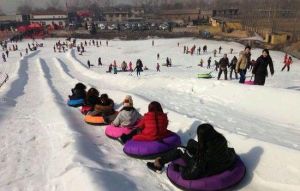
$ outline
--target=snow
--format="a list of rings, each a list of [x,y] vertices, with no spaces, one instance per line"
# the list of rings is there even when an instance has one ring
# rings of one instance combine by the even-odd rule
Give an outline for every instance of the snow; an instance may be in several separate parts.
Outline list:
[[[121,108],[121,103],[126,94],[132,95],[135,107],[142,113],[146,112],[149,101],[156,100],[162,104],[170,120],[169,129],[180,134],[184,144],[191,138],[196,138],[195,132],[198,125],[205,122],[211,123],[223,134],[245,163],[247,170],[246,178],[233,190],[300,190],[300,130],[299,109],[300,81],[299,77],[300,67],[299,60],[295,59],[290,72],[280,72],[284,52],[270,51],[275,67],[275,76],[267,78],[265,87],[241,85],[235,80],[231,81],[212,79],[196,79],[197,74],[210,72],[211,70],[197,66],[202,57],[206,65],[207,58],[212,56],[212,67],[214,62],[212,51],[222,45],[223,51],[228,52],[232,46],[236,56],[243,47],[240,43],[212,41],[187,38],[179,39],[155,39],[155,47],[150,46],[152,39],[135,41],[125,41],[115,40],[109,41],[109,47],[86,46],[87,52],[80,56],[75,49],[64,53],[54,53],[52,48],[57,39],[48,39],[43,42],[45,47],[20,59],[19,52],[12,52],[7,63],[0,62],[0,72],[9,74],[9,81],[0,88],[0,176],[0,190],[112,190],[179,190],[168,181],[165,173],[155,174],[147,169],[144,161],[127,157],[123,152],[121,144],[107,138],[104,133],[104,128],[85,124],[78,109],[70,108],[65,104],[71,88],[80,80],[89,86],[98,88],[101,93],[107,93],[117,102],[117,109]],[[108,65],[116,60],[119,65],[123,60],[135,62],[139,57],[150,70],[142,73],[140,77],[130,73],[107,74]],[[209,52],[204,55],[183,55],[183,45],[191,47],[195,44],[202,46],[207,43]],[[156,63],[164,64],[166,57],[171,57],[174,66],[170,68],[161,66],[161,73],[155,71]],[[252,58],[256,59],[261,53],[261,49],[253,49]],[[96,66],[90,69],[85,66],[88,59]],[[104,66],[96,67],[100,55]],[[18,46],[24,49],[29,41],[24,41]],[[159,51],[161,59],[157,60],[156,55]],[[181,47],[176,47],[178,41]],[[229,54],[229,59],[234,56]],[[220,59],[220,55],[215,59]]]

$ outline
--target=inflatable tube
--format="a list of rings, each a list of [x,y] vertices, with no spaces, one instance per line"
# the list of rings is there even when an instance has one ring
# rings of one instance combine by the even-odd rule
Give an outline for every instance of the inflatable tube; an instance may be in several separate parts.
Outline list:
[[[84,103],[84,99],[75,99],[74,100],[70,100],[66,103],[70,106],[73,107],[78,107],[83,105]]]
[[[106,128],[105,132],[106,136],[110,137],[108,138],[116,139],[120,137],[121,137],[122,134],[128,134],[132,131],[131,130],[130,128],[122,127],[116,127],[112,125],[108,125]]]
[[[250,81],[252,80],[248,81],[244,81],[246,82],[243,84],[250,85],[254,85],[254,81]]]
[[[171,132],[171,134],[167,137],[161,140],[153,141],[137,141],[131,140],[127,141],[124,147],[123,151],[128,155],[135,158],[147,159],[151,159],[155,158],[168,151],[181,145],[181,140],[179,136],[175,133]]]
[[[167,169],[167,175],[169,179],[173,184],[182,189],[192,191],[204,191],[221,190],[226,189],[235,185],[239,183],[243,178],[245,176],[246,170],[245,166],[239,157],[236,160],[235,164],[229,169],[219,174],[195,180],[186,180],[182,179],[180,172],[174,170],[174,164],[178,164],[182,166],[186,165],[185,164],[183,160],[181,159],[174,161],[170,164],[169,165]]]
[[[90,107],[92,106],[82,106],[81,111],[82,114],[85,115],[94,108]]]
[[[209,79],[214,77],[209,73],[207,74],[198,74],[197,78],[198,76],[198,78]]]
[[[105,124],[105,121],[103,117],[101,116],[96,116],[86,115],[84,119],[85,122],[91,125],[101,125]]]

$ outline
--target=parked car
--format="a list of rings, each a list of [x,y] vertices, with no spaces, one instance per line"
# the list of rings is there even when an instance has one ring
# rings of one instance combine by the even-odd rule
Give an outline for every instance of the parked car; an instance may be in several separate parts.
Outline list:
[[[100,23],[99,25],[98,23],[98,28],[101,30],[105,30],[106,29],[106,25],[102,23]]]
[[[159,24],[159,29],[164,31],[168,30],[169,26],[169,25],[165,23],[160,25]]]
[[[117,30],[118,28],[116,24],[113,24],[108,26],[108,30]]]

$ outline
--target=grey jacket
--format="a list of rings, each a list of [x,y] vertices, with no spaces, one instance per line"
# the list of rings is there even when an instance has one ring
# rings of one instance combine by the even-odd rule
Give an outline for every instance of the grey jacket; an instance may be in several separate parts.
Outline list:
[[[142,116],[136,109],[132,108],[131,109],[127,108],[123,108],[118,114],[114,121],[112,123],[113,125],[119,127],[117,126],[126,127],[131,127],[135,125],[136,123]]]

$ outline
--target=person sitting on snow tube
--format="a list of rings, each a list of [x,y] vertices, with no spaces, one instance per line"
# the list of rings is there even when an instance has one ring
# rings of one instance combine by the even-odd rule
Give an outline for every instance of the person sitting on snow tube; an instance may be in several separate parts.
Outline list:
[[[84,99],[86,98],[86,87],[85,85],[81,83],[77,83],[73,89],[71,90],[72,94],[73,95],[69,95],[69,99],[71,100]]]
[[[89,111],[93,110],[93,109],[97,102],[99,102],[99,92],[98,90],[94,88],[90,88],[87,93],[86,95],[85,104],[82,108],[82,112],[83,114],[87,114]]]
[[[123,107],[120,111],[117,116],[112,123],[115,127],[133,127],[142,116],[141,115],[133,106],[133,101],[131,96],[127,95],[124,100],[123,103]]]
[[[237,156],[234,149],[228,147],[227,141],[224,136],[216,131],[211,124],[201,124],[197,129],[198,142],[192,139],[188,141],[187,147],[178,147],[166,153],[160,157],[156,158],[154,162],[148,162],[147,165],[151,170],[156,171],[160,171],[163,169],[164,165],[172,161],[182,158],[186,164],[185,167],[177,165],[175,169],[182,174],[181,175],[182,179],[187,180],[193,180],[198,179],[209,176],[215,175],[223,172],[233,166],[237,158]]]
[[[168,124],[168,118],[166,113],[164,113],[160,103],[154,101],[149,104],[148,109],[148,113],[146,113],[136,126],[137,128],[133,130],[130,134],[126,135],[125,134],[121,136],[119,140],[121,143],[125,143],[132,138],[136,141],[149,141],[160,140],[166,137],[171,133],[167,130]]]
[[[98,90],[94,88],[90,88],[87,93],[86,95],[85,104],[86,106],[90,106],[93,107],[98,103],[100,98],[99,97],[99,92]]]
[[[95,104],[94,109],[93,111],[89,112],[88,111],[88,115],[93,116],[101,116],[103,117],[105,122],[107,123],[111,123],[116,117],[116,113],[114,109],[114,102],[113,100],[109,98],[107,94],[102,94],[100,97],[99,101]]]

